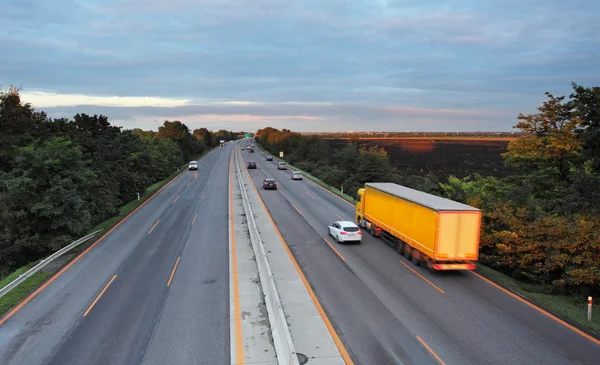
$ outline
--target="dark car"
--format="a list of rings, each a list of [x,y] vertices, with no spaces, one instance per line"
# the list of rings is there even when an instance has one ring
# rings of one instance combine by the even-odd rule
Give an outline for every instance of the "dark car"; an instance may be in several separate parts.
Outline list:
[[[268,161],[273,161],[273,156],[267,156],[266,159]]]
[[[256,162],[252,161],[249,161],[247,164],[247,168],[250,169],[256,169],[257,167]]]
[[[277,184],[275,180],[273,179],[265,179],[263,182],[263,189],[277,189]]]

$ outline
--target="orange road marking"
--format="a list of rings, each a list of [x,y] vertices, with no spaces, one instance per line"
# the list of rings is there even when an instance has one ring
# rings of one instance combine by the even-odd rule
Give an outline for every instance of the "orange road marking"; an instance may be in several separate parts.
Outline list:
[[[416,337],[427,350],[440,364],[441,365],[446,365],[445,363],[431,348],[421,337],[417,336]]]
[[[188,186],[191,184],[191,181],[187,183],[189,184],[185,185]]]
[[[346,260],[336,248],[326,239],[324,239],[325,241],[334,251],[343,261],[347,261]]]
[[[176,270],[178,266],[180,260],[180,256],[178,256],[178,257],[175,264],[169,279],[167,285],[168,286],[170,286]]]
[[[280,240],[304,284],[327,327],[329,332],[341,355],[347,365],[354,365],[354,364],[347,351],[324,310],[311,287],[309,283],[290,250],[287,244],[276,225],[266,207],[247,170],[246,173],[257,196],[276,232]]]
[[[417,275],[433,287],[443,294],[447,294],[446,293],[430,281],[426,278],[413,269],[403,262],[402,261],[398,261],[402,264],[407,268]]]
[[[340,220],[344,221],[344,218],[337,214],[335,214]]]
[[[316,200],[316,198],[314,196],[307,192],[306,194],[310,196],[312,198]]]
[[[161,220],[157,220],[157,221],[153,226],[148,233],[148,235],[152,232],[160,221]]]
[[[197,216],[197,214],[195,214],[195,215],[192,222],[192,226],[193,226],[196,220]]]
[[[302,213],[296,206],[292,204],[292,205],[300,215],[304,215]]]
[[[114,275],[112,278],[106,285],[90,306],[83,315],[84,317],[88,314],[98,301],[108,288],[115,279],[116,279],[117,275]]]
[[[559,318],[541,308],[526,300],[497,284],[477,273],[471,271],[471,273],[481,279],[500,290],[542,314],[555,321],[568,328],[589,340],[599,345],[600,345],[600,340],[597,339],[589,335]]]
[[[205,197],[205,192],[202,197],[203,200]]]
[[[173,200],[173,204],[174,203],[179,199],[179,195]]]
[[[231,246],[231,258],[233,289],[233,295],[234,299],[233,308],[234,312],[235,342],[236,364],[244,364],[244,347],[242,335],[242,327],[240,305],[239,283],[238,276],[236,243],[235,239],[233,201],[232,187],[233,173],[232,167],[233,157],[233,152],[230,159],[230,167],[229,192],[230,224]]]

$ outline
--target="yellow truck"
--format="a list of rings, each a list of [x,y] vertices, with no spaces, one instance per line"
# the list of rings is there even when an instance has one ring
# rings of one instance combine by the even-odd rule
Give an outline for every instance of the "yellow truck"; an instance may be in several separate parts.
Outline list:
[[[476,268],[475,262],[478,257],[481,220],[481,211],[473,207],[447,199],[392,183],[367,183],[364,188],[359,189],[356,206],[356,220],[360,226],[368,230],[373,236],[380,237],[396,248],[397,252],[412,260],[417,265],[421,264],[433,270],[472,270]]]

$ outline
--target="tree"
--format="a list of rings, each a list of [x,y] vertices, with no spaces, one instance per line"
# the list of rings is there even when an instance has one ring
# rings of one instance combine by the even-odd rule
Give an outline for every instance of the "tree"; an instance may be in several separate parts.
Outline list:
[[[210,131],[206,128],[200,128],[194,130],[193,135],[199,140],[204,141],[205,145],[210,148],[214,147],[216,145],[215,141],[215,137],[213,135],[211,131]]]
[[[16,149],[14,168],[8,173],[1,173],[0,180],[0,260],[3,264],[0,269],[6,272],[7,268],[14,268],[27,263],[33,257],[39,257],[59,248],[74,238],[83,234],[90,225],[92,218],[84,197],[96,178],[95,174],[84,166],[83,155],[80,149],[63,138],[55,138],[45,142]]]
[[[515,127],[529,134],[509,143],[508,150],[504,155],[507,164],[517,166],[532,165],[539,169],[551,167],[559,173],[563,179],[567,178],[570,164],[581,155],[582,144],[577,132],[583,123],[579,117],[570,115],[569,106],[563,102],[564,96],[556,97],[546,92],[547,100],[538,108],[539,114],[520,114],[518,118],[519,122]]]
[[[569,107],[573,114],[582,120],[580,131],[584,146],[584,150],[586,157],[593,159],[593,167],[600,170],[600,87],[590,87],[588,88],[572,83],[574,92],[570,95],[571,100],[569,103]]]

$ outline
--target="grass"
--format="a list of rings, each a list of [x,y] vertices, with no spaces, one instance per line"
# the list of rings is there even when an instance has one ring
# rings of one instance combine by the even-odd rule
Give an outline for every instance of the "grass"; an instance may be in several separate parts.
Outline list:
[[[133,200],[119,208],[119,214],[100,223],[89,230],[88,234],[98,230],[102,231],[95,237],[99,237],[116,225],[120,221],[136,209],[140,205],[147,200],[176,176],[183,170],[187,168],[187,163],[180,166],[179,171],[175,172],[166,178],[146,188],[143,194],[140,195],[140,200]],[[33,275],[0,299],[0,316],[5,313],[20,302],[23,298],[33,291],[53,274],[52,272],[43,272],[39,271]],[[0,279],[0,288],[5,286],[17,278],[40,261],[32,262],[18,269],[7,276]],[[95,241],[90,240],[74,248],[69,252],[74,253],[81,252]],[[204,153],[197,158],[198,160],[209,152],[210,150]]]
[[[587,321],[587,298],[577,298],[573,296],[551,294],[551,286],[547,285],[526,283],[519,281],[489,267],[479,264],[477,270],[478,273],[505,288],[520,295],[527,300],[548,311],[575,326],[597,336],[600,336],[600,313],[593,314],[591,323]],[[321,186],[354,204],[354,199],[346,194],[342,195],[340,190],[325,183],[321,180],[311,175],[288,164],[289,167],[301,172],[305,176]],[[278,161],[283,160],[274,156]]]
[[[478,264],[477,272],[496,283],[520,295],[526,299],[554,314],[575,326],[588,331],[600,337],[600,313],[593,314],[591,323],[587,321],[587,298],[577,298],[573,296],[549,294],[552,288],[548,285],[527,283],[519,281],[489,267]]]
[[[19,302],[28,294],[35,289],[48,278],[53,274],[49,272],[42,272],[38,271],[38,272],[13,289],[8,293],[4,297],[0,298],[0,315],[4,314]],[[37,261],[20,268],[11,274],[0,279],[0,288],[4,287],[24,273],[40,262]]]

